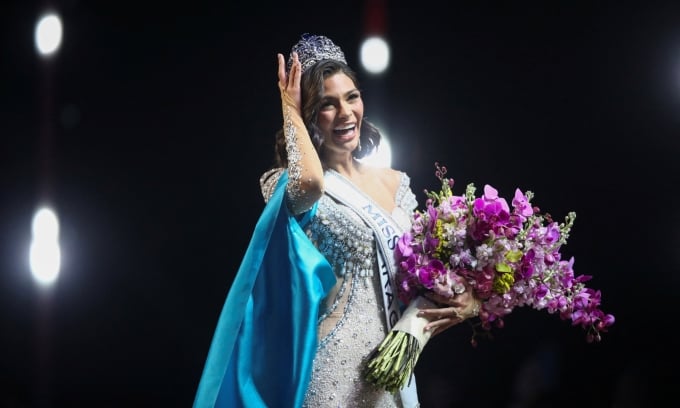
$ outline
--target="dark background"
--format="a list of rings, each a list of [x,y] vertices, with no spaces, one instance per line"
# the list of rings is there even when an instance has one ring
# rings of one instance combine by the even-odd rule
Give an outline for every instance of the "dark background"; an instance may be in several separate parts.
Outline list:
[[[670,396],[670,384],[675,381],[677,284],[680,270],[678,198],[680,135],[680,5],[676,2],[595,2],[493,3],[387,2],[369,19],[369,2],[185,2],[89,2],[73,0],[53,3],[64,21],[64,44],[54,60],[40,60],[33,48],[33,27],[47,2],[11,1],[1,5],[0,154],[0,407],[190,406],[223,301],[263,205],[257,179],[271,162],[273,135],[282,122],[276,78],[276,52],[286,53],[304,31],[328,36],[341,46],[360,76],[367,116],[381,125],[393,146],[393,166],[409,173],[420,202],[423,188],[437,188],[433,162],[446,164],[460,194],[467,183],[491,184],[507,197],[518,187],[536,192],[534,203],[560,220],[572,209],[578,216],[564,255],[576,257],[575,272],[595,276],[588,286],[603,290],[603,308],[618,320],[600,344],[586,344],[582,330],[543,312],[516,309],[492,340],[469,346],[470,327],[462,324],[431,340],[416,369],[423,407],[656,406]],[[32,281],[27,263],[31,216],[42,202],[52,203],[60,216],[63,265],[56,287],[41,292]],[[372,77],[358,67],[358,45],[363,35],[381,28],[392,45],[392,66],[382,78]]]

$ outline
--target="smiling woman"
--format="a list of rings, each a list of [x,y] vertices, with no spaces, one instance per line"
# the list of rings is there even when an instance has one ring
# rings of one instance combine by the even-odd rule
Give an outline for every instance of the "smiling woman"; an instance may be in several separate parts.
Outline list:
[[[410,179],[404,172],[387,167],[372,166],[363,161],[381,146],[381,135],[378,129],[364,118],[364,104],[355,73],[347,65],[343,51],[325,36],[304,35],[293,48],[287,64],[282,54],[278,55],[278,74],[282,105],[283,127],[276,135],[276,163],[260,177],[263,196],[267,203],[240,269],[227,297],[213,340],[195,400],[195,407],[275,406],[334,407],[340,406],[419,407],[415,379],[398,392],[389,392],[365,380],[363,372],[370,354],[398,322],[405,307],[395,296],[394,244],[399,235],[410,227],[411,216],[417,204],[410,186]],[[434,335],[462,321],[474,306],[474,299],[466,293],[451,303],[433,311],[437,315],[425,327]]]
[[[153,2],[49,1],[64,25],[61,46],[48,59],[38,53],[33,34],[47,2],[5,1],[0,8],[2,60],[0,71],[0,341],[0,406],[190,406],[194,398],[218,315],[264,205],[257,180],[269,166],[295,168],[272,163],[275,130],[282,128],[282,108],[276,86],[276,51],[290,52],[303,30],[322,30],[338,44],[357,75],[365,109],[359,136],[365,142],[367,117],[381,132],[375,154],[353,152],[362,170],[372,169],[390,141],[396,170],[406,171],[416,197],[424,199],[423,188],[438,188],[431,171],[433,161],[446,162],[456,180],[496,184],[501,193],[519,185],[536,191],[556,216],[574,208],[579,217],[566,251],[578,255],[578,270],[594,276],[593,285],[602,289],[617,322],[603,344],[585,345],[580,333],[557,319],[519,308],[493,340],[471,351],[467,324],[460,324],[429,342],[419,360],[416,375],[421,406],[555,406],[666,406],[665,397],[675,398],[677,344],[664,328],[677,321],[676,303],[680,274],[679,204],[680,166],[680,0],[624,2],[521,2],[456,2],[456,13],[442,12],[430,2],[412,2],[405,8],[392,1],[343,1],[343,12],[331,13],[316,2],[272,2],[265,10],[260,2],[164,2],[161,9]],[[42,292],[29,270],[30,223],[46,180],[59,220],[61,267],[52,287],[50,337],[36,331]],[[383,75],[374,75],[361,64],[359,47],[378,22],[392,50],[390,65]],[[310,118],[290,108],[298,139],[313,138]],[[364,250],[359,230],[349,229],[347,241],[338,241],[338,253]],[[268,310],[262,316],[283,339],[285,324],[279,310]],[[38,364],[39,350],[49,350],[50,370]],[[378,3],[384,12],[377,17],[368,9]],[[280,294],[296,299],[303,295],[279,289]],[[312,53],[300,55],[300,62],[314,61]],[[302,66],[301,77],[309,75],[312,63]],[[360,321],[356,336],[364,336],[365,321]],[[50,145],[42,144],[44,132],[51,132]],[[37,388],[44,378],[47,396]],[[284,250],[278,263],[290,259]]]
[[[364,108],[360,93],[352,79],[346,75],[329,75],[325,73],[323,96],[319,111],[317,125],[321,133],[330,136],[323,144],[322,156],[329,155],[335,150],[353,150],[361,147],[359,140],[359,129],[363,118]],[[329,66],[325,68],[329,74],[333,68]]]

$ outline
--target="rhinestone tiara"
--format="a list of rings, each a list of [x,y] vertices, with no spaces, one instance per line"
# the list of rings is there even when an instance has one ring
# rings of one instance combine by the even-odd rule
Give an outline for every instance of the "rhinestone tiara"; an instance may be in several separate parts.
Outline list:
[[[322,60],[335,60],[347,64],[343,51],[327,37],[318,35],[312,35],[305,32],[297,43],[292,47],[287,64],[287,71],[289,72],[292,65],[292,53],[297,52],[301,65],[301,72],[304,73],[309,67]]]

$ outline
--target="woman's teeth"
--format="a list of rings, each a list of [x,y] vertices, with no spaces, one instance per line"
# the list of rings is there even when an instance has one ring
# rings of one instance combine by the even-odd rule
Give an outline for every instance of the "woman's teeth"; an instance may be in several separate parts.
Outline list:
[[[345,135],[351,133],[355,128],[355,126],[349,126],[349,127],[334,129],[334,133],[337,135]]]

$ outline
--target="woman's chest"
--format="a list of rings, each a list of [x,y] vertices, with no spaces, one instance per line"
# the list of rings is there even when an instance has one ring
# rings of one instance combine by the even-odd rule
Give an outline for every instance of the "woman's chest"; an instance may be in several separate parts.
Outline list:
[[[348,272],[358,272],[362,276],[370,273],[375,255],[375,244],[373,232],[352,209],[336,202],[326,195],[320,199],[315,215],[305,229],[306,233],[317,248],[330,262],[337,274],[341,276]]]

